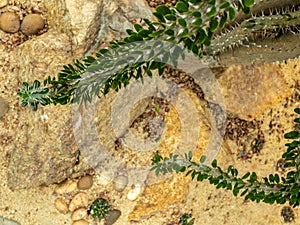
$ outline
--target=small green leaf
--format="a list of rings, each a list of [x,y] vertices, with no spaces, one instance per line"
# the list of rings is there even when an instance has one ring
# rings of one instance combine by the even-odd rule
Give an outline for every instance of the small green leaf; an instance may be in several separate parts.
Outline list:
[[[142,26],[138,24],[134,24],[134,27],[137,32],[140,32],[138,31],[143,30],[143,27]]]
[[[207,14],[207,15],[209,18],[215,16],[217,12],[216,7],[214,6],[212,7],[211,7],[208,13]]]
[[[175,6],[176,10],[178,10],[180,12],[187,12],[189,7],[188,8],[188,3],[187,3],[183,1],[178,1]]]
[[[212,163],[212,167],[215,168],[217,167],[217,160],[215,158]]]
[[[182,18],[180,18],[179,17],[178,22],[182,27],[186,27],[187,25],[186,21]]]
[[[202,19],[198,18],[200,19],[198,19],[193,22],[192,21],[192,26],[198,27],[202,25]]]
[[[214,18],[212,18],[210,22],[210,30],[211,32],[215,32],[218,27],[219,23],[218,25],[218,20]]]
[[[295,112],[298,114],[300,114],[300,108],[295,108],[294,111]]]
[[[201,16],[201,12],[197,11],[193,11],[192,13],[192,17],[193,16],[197,18],[201,18],[202,14]]]
[[[159,5],[156,9],[156,13],[157,12],[162,15],[171,14],[172,12],[171,11],[167,6],[163,5]]]
[[[300,133],[297,131],[292,131],[290,132],[285,134],[284,137],[284,138],[289,139],[296,139],[300,137]]]
[[[174,31],[170,29],[169,29],[165,31],[166,34],[170,36],[174,36]]]
[[[220,9],[228,8],[230,5],[230,3],[226,1],[220,4]]]
[[[235,18],[235,9],[232,7],[230,7],[229,12],[229,17],[232,22]]]
[[[227,15],[227,11],[226,13],[225,11],[221,18],[219,24],[219,28],[222,29],[224,28],[228,17]]]
[[[176,21],[176,19],[177,19],[175,15],[171,14],[167,14],[166,16],[165,14],[165,18],[171,21]]]
[[[249,7],[253,6],[254,4],[254,0],[242,0],[242,1],[244,5],[244,6]]]
[[[200,163],[204,163],[206,159],[206,156],[202,155],[200,159]]]

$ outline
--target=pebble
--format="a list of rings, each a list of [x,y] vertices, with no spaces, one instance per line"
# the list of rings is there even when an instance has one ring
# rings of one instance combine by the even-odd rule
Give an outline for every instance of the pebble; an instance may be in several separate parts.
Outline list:
[[[140,185],[135,185],[137,186],[133,186],[135,187],[129,191],[127,195],[127,199],[131,200],[132,201],[136,199],[137,199],[137,198],[141,192],[142,189]]]
[[[92,187],[93,183],[93,177],[91,175],[87,175],[79,179],[77,184],[77,188],[81,190],[86,190]]]
[[[80,220],[73,222],[72,225],[89,225],[89,223],[85,220]]]
[[[128,183],[128,177],[123,175],[118,175],[120,176],[116,176],[113,181],[113,186],[114,190],[119,191],[117,192],[122,192],[126,187]]]
[[[28,36],[37,34],[39,31],[43,29],[45,25],[45,21],[44,20],[41,16],[42,15],[36,14],[29,14],[25,16],[21,24],[21,29],[22,33]]]
[[[115,223],[121,215],[121,211],[116,209],[109,211],[106,218],[105,219],[105,225],[111,225]]]
[[[0,225],[19,225],[21,224],[16,221],[7,219],[1,216],[0,217]]]
[[[54,190],[55,193],[58,194],[67,194],[72,192],[76,190],[77,186],[76,182],[71,180],[68,180],[64,182],[57,186]]]
[[[8,102],[4,99],[0,97],[0,118],[2,117],[7,113],[9,106]]]
[[[83,193],[79,193],[75,195],[72,199],[69,205],[69,209],[70,211],[74,211],[76,209],[83,207],[87,207],[89,202],[88,203],[88,198],[87,194]]]
[[[56,198],[54,205],[55,203],[55,208],[60,212],[64,214],[67,214],[69,209],[68,210],[68,206],[67,204],[62,198],[58,198],[57,200]]]
[[[86,208],[80,208],[76,210],[72,213],[71,218],[73,221],[77,221],[85,218],[86,216],[87,218],[87,212]]]
[[[18,15],[12,12],[5,12],[0,15],[0,30],[1,28],[4,32],[11,33],[15,33],[19,30],[20,26],[20,20]]]
[[[0,0],[0,9],[6,6],[7,4],[8,6],[8,0]]]

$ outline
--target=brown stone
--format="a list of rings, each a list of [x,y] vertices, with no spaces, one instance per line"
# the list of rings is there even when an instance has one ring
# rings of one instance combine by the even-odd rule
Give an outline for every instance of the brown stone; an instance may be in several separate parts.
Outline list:
[[[42,15],[36,14],[30,14],[26,16],[25,16],[21,24],[21,29],[22,33],[23,33],[28,36],[37,34],[39,31],[43,29],[45,25],[45,21],[44,20],[41,16]]]
[[[11,33],[15,33],[19,30],[20,26],[20,21],[19,17],[15,13],[9,12],[5,12],[0,15],[0,30],[1,28],[4,32]]]
[[[87,175],[79,179],[77,185],[78,189],[85,190],[86,190],[92,187],[93,183],[93,177],[91,175]]]

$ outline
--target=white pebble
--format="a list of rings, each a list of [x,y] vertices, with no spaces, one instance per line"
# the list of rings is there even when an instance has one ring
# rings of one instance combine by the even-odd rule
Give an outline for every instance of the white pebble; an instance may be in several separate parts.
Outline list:
[[[127,195],[127,198],[132,201],[136,199],[138,198],[136,197],[138,197],[142,190],[141,185],[135,185],[134,188],[129,191]]]

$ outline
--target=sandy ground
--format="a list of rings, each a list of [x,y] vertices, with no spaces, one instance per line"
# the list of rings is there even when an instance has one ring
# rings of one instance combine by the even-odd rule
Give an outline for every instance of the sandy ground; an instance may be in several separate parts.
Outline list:
[[[114,207],[122,211],[122,215],[115,225],[132,224],[175,224],[181,214],[191,212],[196,220],[195,224],[251,224],[255,225],[264,224],[285,224],[281,214],[282,205],[270,205],[263,203],[256,203],[245,201],[240,197],[234,198],[231,192],[224,190],[217,190],[206,181],[199,183],[195,181],[190,181],[189,188],[185,203],[172,205],[168,209],[161,212],[156,212],[138,222],[129,222],[127,218],[134,205],[126,199],[126,193],[119,193],[112,190],[112,185],[110,181],[103,181],[99,174],[95,176],[95,183],[92,189],[88,190],[89,197],[92,199],[100,193],[104,192],[113,202]],[[15,140],[13,138],[9,143],[2,142],[0,158],[0,215],[10,219],[16,220],[23,225],[54,225],[71,224],[70,214],[65,215],[58,213],[53,204],[56,197],[53,193],[55,185],[24,190],[20,190],[12,191],[7,187],[6,176],[7,161],[5,155],[8,150],[13,148]],[[293,110],[299,102],[289,103],[285,100],[274,105],[256,119],[263,121],[261,128],[264,133],[265,139],[265,145],[259,154],[254,154],[251,159],[247,160],[238,159],[238,146],[229,141],[228,142],[231,147],[231,153],[222,151],[218,155],[219,165],[226,167],[232,163],[243,174],[247,171],[256,171],[259,177],[267,176],[270,173],[276,173],[275,166],[285,149],[284,145],[287,141],[283,139],[282,129],[287,131],[292,128],[294,115]],[[295,80],[299,79],[300,60],[295,60],[281,66],[291,90],[295,93]],[[12,136],[15,131],[12,126],[3,126],[3,120],[1,120],[1,134],[11,134]],[[299,210],[294,208],[295,219],[291,224],[299,224]],[[277,126],[271,134],[269,125],[271,120],[276,120]],[[15,115],[13,111],[18,109],[14,108],[7,115],[8,119]],[[15,98],[15,95],[8,94],[9,98]],[[174,190],[179,188],[175,183],[173,186]],[[92,224],[103,224],[95,222]],[[13,102],[16,100],[9,99]]]

